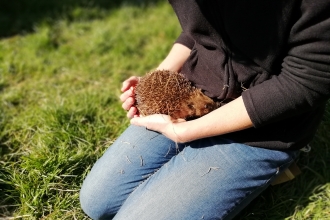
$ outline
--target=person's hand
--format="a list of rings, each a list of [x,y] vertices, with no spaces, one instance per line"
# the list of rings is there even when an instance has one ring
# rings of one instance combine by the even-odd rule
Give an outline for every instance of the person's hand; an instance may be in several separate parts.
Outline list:
[[[183,119],[174,119],[167,115],[159,114],[155,114],[153,115],[142,117],[135,117],[130,120],[131,124],[139,126],[143,126],[147,129],[156,131],[163,134],[164,135],[175,142],[180,143],[186,142],[182,136],[182,129],[179,129],[177,125],[181,122],[185,122],[185,120]]]
[[[123,92],[120,96],[120,99],[123,104],[122,103],[122,108],[127,111],[127,116],[128,118],[139,117],[139,113],[137,108],[134,106],[135,102],[135,94],[134,89],[137,84],[139,81],[139,77],[135,76],[132,76],[123,82],[121,90]]]

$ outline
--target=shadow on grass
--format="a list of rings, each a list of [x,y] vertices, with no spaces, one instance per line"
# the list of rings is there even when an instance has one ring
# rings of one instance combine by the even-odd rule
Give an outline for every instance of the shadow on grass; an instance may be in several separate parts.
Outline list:
[[[0,38],[8,37],[19,34],[24,34],[32,32],[36,24],[44,22],[53,22],[60,18],[66,18],[70,21],[79,20],[89,20],[101,18],[111,10],[116,8],[123,4],[144,7],[160,2],[162,0],[46,0],[11,0],[9,1],[0,1]]]
[[[14,191],[14,187],[10,184],[9,183],[9,174],[8,169],[10,169],[7,165],[5,158],[4,160],[5,155],[10,153],[12,152],[10,148],[6,145],[8,139],[5,135],[4,137],[0,136],[0,219],[1,219],[8,216],[12,213],[15,208],[15,203],[14,199],[10,196],[9,197],[8,192],[12,192]],[[4,131],[3,130],[3,123],[1,123],[0,126],[0,132]]]
[[[8,135],[5,133],[7,121],[3,110],[1,104],[0,107],[0,219],[10,216],[16,207],[16,203],[14,199],[13,198],[19,195],[15,192],[14,186],[10,184],[10,177],[9,173],[10,167],[6,161],[6,156],[10,155],[13,151],[7,144],[9,139]],[[1,91],[1,84],[0,86],[0,93]]]
[[[274,186],[271,186],[266,190],[238,215],[234,220],[257,220],[266,219],[271,220],[284,219],[294,215],[296,211],[301,210],[308,206],[311,203],[315,202],[313,199],[320,189],[319,188],[330,182],[330,151],[329,147],[330,143],[330,135],[329,131],[330,127],[330,102],[328,102],[327,109],[322,122],[314,139],[310,144],[313,149],[307,153],[301,153],[296,162],[303,173],[291,181]],[[316,213],[310,213],[311,216]]]
[[[5,164],[1,164],[0,171],[0,219],[10,216],[17,206],[16,204],[17,204],[15,200],[14,199],[15,196],[19,196],[18,193],[14,193],[16,192],[14,188],[11,184],[8,184],[8,178],[9,174],[6,169]]]

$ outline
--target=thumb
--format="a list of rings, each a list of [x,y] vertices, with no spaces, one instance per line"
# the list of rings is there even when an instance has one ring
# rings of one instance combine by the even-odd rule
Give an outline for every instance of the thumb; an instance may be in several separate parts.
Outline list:
[[[177,118],[179,119],[171,119],[173,123],[177,123],[186,122],[186,120],[181,118]]]

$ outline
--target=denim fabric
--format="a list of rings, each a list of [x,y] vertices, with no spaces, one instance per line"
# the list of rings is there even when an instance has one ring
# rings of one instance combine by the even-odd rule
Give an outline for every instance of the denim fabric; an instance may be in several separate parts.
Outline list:
[[[252,147],[242,144],[233,143],[229,140],[218,137],[203,139],[184,144],[177,144],[158,133],[146,129],[142,127],[130,126],[113,144],[96,163],[84,181],[80,194],[81,207],[92,219],[142,220],[157,220],[231,219],[268,186],[274,178],[292,162],[297,152],[285,152]]]

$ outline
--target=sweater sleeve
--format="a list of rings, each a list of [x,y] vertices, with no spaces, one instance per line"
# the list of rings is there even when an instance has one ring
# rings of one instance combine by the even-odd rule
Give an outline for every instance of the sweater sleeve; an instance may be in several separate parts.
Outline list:
[[[301,14],[299,18],[294,24],[291,29],[288,42],[288,51],[282,63],[282,68],[279,74],[264,82],[242,93],[242,97],[248,113],[255,127],[259,127],[295,116],[302,114],[313,109],[326,102],[330,95],[330,1],[324,0],[315,1],[311,0],[303,0],[300,9]]]
[[[192,49],[195,43],[193,39],[186,34],[185,32],[181,32],[181,33],[175,42],[176,43],[178,43],[183,45],[189,48],[190,49]]]

